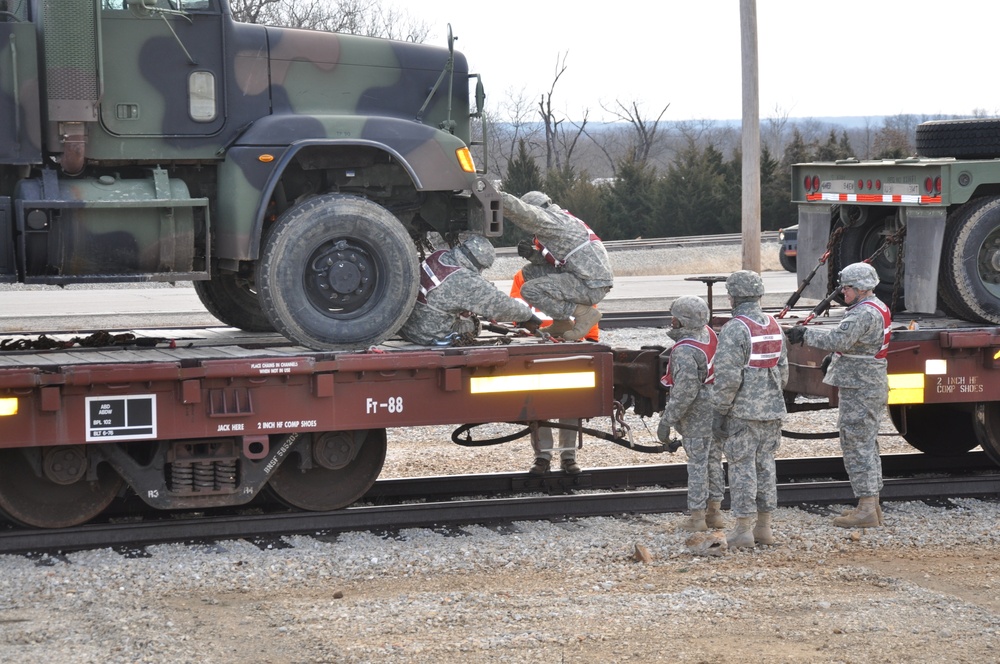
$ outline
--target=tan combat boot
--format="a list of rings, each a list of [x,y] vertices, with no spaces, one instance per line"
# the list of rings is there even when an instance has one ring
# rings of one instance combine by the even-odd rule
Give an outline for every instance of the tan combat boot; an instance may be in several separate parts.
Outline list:
[[[705,510],[691,510],[689,517],[678,526],[678,529],[690,532],[704,532],[708,530],[708,526],[706,524],[706,514]]]
[[[550,325],[540,329],[551,336],[561,336],[574,327],[574,322],[569,319],[557,319]]]
[[[705,516],[705,520],[708,527],[714,529],[721,529],[725,527],[724,519],[721,510],[721,501],[708,501],[707,506],[707,510]]]
[[[752,548],[754,545],[753,524],[756,518],[756,515],[745,517],[737,517],[737,523],[733,530],[726,532],[726,536],[728,548]]]
[[[883,524],[880,517],[879,496],[867,496],[859,498],[858,506],[853,512],[834,518],[832,523],[836,526],[845,528],[856,527],[877,527]]]
[[[754,540],[757,544],[770,545],[774,544],[773,533],[771,527],[771,513],[767,512],[758,513],[756,524],[752,531]]]
[[[582,339],[589,331],[589,330],[601,320],[602,316],[601,312],[597,309],[589,305],[578,304],[573,314],[575,320],[571,329],[567,331],[562,335],[564,339],[574,341]]]

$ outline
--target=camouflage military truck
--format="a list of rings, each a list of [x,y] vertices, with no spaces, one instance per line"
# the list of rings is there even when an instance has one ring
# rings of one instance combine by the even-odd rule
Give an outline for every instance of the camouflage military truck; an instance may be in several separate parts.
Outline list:
[[[502,212],[497,191],[478,173],[470,152],[472,118],[482,113],[482,83],[448,39],[447,48],[346,35],[237,23],[224,0],[0,0],[0,282],[64,285],[74,283],[191,281],[208,310],[229,325],[255,331],[277,330],[298,343],[317,349],[357,348],[379,342],[398,331],[416,300],[419,242],[432,230],[447,236],[467,230],[493,237],[502,234]],[[474,103],[470,98],[470,80],[476,79]]]
[[[896,299],[896,310],[930,314],[939,313],[977,323],[1000,324],[1000,119],[974,119],[925,122],[916,128],[917,157],[891,160],[846,160],[797,164],[792,168],[792,200],[799,203],[797,271],[803,279],[829,249],[833,268],[870,259],[881,280],[876,292],[887,304]],[[827,291],[828,272],[822,269],[804,294],[821,299]]]

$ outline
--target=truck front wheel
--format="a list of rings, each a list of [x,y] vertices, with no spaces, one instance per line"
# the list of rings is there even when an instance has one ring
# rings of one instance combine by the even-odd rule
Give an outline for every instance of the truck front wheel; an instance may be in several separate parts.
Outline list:
[[[399,221],[384,208],[364,198],[341,195],[322,195],[307,200],[290,209],[277,221],[264,249],[258,276],[261,304],[270,321],[278,331],[294,341],[310,348],[338,350],[358,349],[381,343],[401,327],[415,304],[418,285],[418,262],[413,242]]]
[[[941,262],[940,289],[941,298],[947,303],[948,307],[967,320],[992,324],[1000,324],[1000,197],[988,197],[971,201],[955,212],[946,227]]]

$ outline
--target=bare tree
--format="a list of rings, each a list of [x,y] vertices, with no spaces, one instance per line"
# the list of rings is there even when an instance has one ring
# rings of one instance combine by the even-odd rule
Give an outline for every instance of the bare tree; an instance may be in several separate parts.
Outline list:
[[[603,107],[605,111],[617,117],[619,121],[627,122],[630,126],[630,141],[627,152],[631,156],[632,160],[640,164],[647,164],[657,144],[662,126],[661,121],[663,116],[669,107],[669,103],[661,110],[654,120],[644,116],[637,101],[633,101],[626,104],[616,100],[616,108]]]
[[[245,22],[275,25],[419,42],[425,41],[430,30],[426,23],[413,18],[407,13],[391,7],[387,9],[380,0],[232,0],[231,8],[235,19]]]
[[[566,63],[567,53],[557,57],[554,77],[548,92],[542,95],[539,102],[539,111],[542,119],[544,131],[546,160],[546,170],[561,166],[558,151],[556,147],[556,135],[562,120],[557,120],[552,107],[552,100],[555,88],[559,80],[567,68]]]
[[[789,121],[789,111],[781,109],[777,104],[774,110],[774,115],[770,116],[765,119],[765,128],[763,132],[765,140],[765,144],[772,154],[781,154],[784,148],[785,141],[784,137]]]

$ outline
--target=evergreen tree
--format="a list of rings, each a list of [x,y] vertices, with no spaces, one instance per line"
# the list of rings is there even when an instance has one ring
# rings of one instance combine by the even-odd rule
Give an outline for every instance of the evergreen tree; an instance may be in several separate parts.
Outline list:
[[[769,150],[764,145],[761,152],[761,230],[777,230],[797,223],[797,206],[791,202],[788,171],[771,155]]]
[[[727,218],[727,198],[735,198],[737,212],[739,208],[739,191],[730,191],[732,176],[725,173],[721,154],[711,145],[702,151],[693,140],[689,140],[687,147],[680,152],[661,183],[658,209],[659,223],[655,230],[655,236],[665,237],[733,232],[728,227],[739,228],[739,216],[735,220]]]
[[[533,156],[529,154],[524,140],[519,140],[517,156],[508,163],[507,170],[502,182],[503,191],[519,197],[528,192],[543,189],[543,184],[541,172]],[[511,223],[505,223],[503,236],[492,241],[499,246],[515,246],[520,240],[530,238],[530,234]]]
[[[603,218],[590,220],[588,224],[604,240],[622,239],[635,239],[641,237],[655,237],[656,224],[654,220],[656,197],[657,176],[654,168],[632,158],[628,158],[618,162],[617,175],[612,185],[601,189],[603,201]]]

